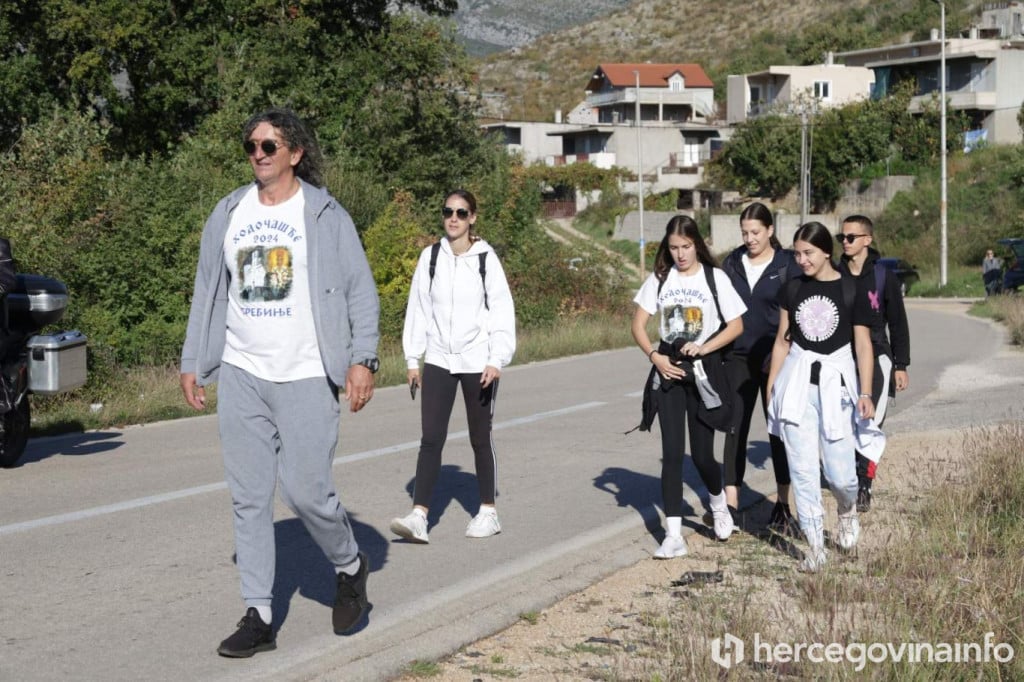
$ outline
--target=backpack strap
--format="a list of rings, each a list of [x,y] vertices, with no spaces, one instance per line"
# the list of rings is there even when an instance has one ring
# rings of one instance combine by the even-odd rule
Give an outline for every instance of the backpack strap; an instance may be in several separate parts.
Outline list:
[[[713,272],[714,268],[705,264],[701,264],[704,271],[706,280],[714,301],[720,322],[719,330],[725,327],[726,323],[722,314],[718,296],[717,287]]]
[[[430,287],[432,287],[434,277],[439,253],[441,246],[441,242],[436,242],[432,245],[429,266],[429,271]]]
[[[874,266],[875,284],[875,290],[878,296],[878,300],[879,312],[884,320],[885,318],[885,288],[887,271],[877,260]]]
[[[481,278],[484,297],[485,310],[489,310],[488,296],[486,285],[486,261],[487,251],[479,254],[479,273]]]
[[[486,286],[486,260],[487,252],[479,253],[479,272],[481,277],[483,288],[485,309],[489,310],[488,296]],[[429,266],[429,276],[430,286],[431,288],[435,274],[436,266],[441,246],[441,242],[436,242],[432,245]]]

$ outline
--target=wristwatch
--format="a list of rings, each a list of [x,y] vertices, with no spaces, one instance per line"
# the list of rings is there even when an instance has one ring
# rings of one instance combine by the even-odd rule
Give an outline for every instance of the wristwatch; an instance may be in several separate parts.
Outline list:
[[[379,359],[376,357],[366,359],[354,364],[361,365],[369,369],[372,373],[376,373],[379,369]]]

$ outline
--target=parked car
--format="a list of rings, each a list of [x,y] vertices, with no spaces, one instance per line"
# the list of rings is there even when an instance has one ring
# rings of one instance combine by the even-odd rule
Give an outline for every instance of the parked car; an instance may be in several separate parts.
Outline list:
[[[1005,269],[1003,280],[1003,291],[1016,291],[1019,287],[1024,286],[1024,238],[1005,238],[997,240],[998,244],[1008,247],[1013,252],[1013,260],[1009,266]]]
[[[906,296],[912,285],[920,280],[919,274],[914,266],[901,259],[893,257],[882,257],[878,259],[878,263],[895,274],[900,282],[902,295]]]

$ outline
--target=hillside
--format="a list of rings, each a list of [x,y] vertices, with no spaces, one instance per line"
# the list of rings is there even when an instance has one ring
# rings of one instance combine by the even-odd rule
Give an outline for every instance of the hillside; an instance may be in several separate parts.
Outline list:
[[[927,35],[928,29],[938,26],[938,6],[926,0],[851,0],[845,3],[824,3],[817,0],[637,0],[624,8],[556,32],[540,35],[531,43],[482,58],[477,63],[481,89],[491,101],[501,102],[493,114],[499,117],[532,120],[550,120],[556,107],[566,113],[584,98],[584,87],[598,63],[619,61],[694,62],[702,64],[715,83],[721,100],[727,74],[764,68],[774,63],[816,63],[829,48],[834,51]],[[537,2],[531,11],[519,2],[509,25],[525,25],[525,15],[550,3]],[[963,25],[963,16],[950,13],[949,26]]]
[[[568,27],[582,24],[630,4],[630,0],[517,0],[462,0],[454,16],[458,33],[470,55],[481,56],[526,45],[542,35]]]

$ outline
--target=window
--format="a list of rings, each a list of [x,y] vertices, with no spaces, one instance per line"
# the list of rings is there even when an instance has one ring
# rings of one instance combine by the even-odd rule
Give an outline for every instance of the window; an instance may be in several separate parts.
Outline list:
[[[683,78],[679,75],[675,75],[670,78],[669,83],[669,88],[671,92],[682,92],[685,88],[685,82]]]
[[[760,86],[754,85],[750,85],[750,101],[755,104],[761,102],[761,90]]]
[[[815,98],[825,101],[830,101],[831,97],[831,81],[815,81],[813,92]]]

